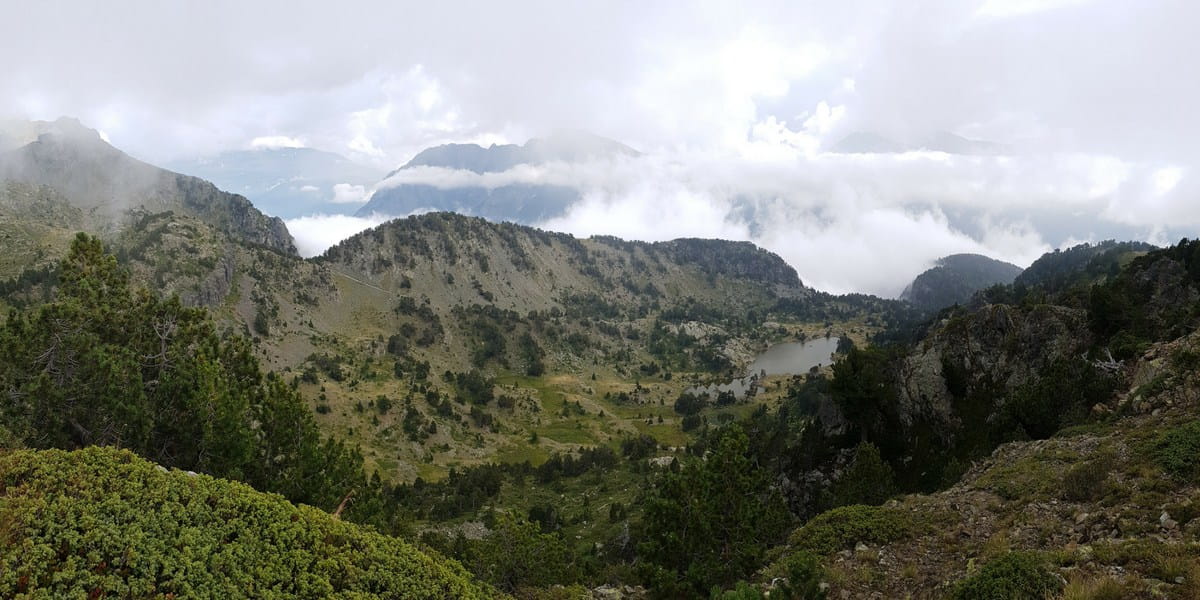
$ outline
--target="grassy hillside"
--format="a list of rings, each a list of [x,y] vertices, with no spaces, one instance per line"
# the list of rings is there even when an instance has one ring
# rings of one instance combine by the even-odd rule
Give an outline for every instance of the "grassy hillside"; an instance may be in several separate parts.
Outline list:
[[[458,563],[424,554],[410,544],[302,505],[292,505],[279,496],[257,492],[245,485],[183,471],[168,471],[127,451],[94,447],[76,451],[7,451],[0,454],[0,596],[8,598],[128,598],[241,597],[270,598],[494,598],[502,595],[476,582]]]

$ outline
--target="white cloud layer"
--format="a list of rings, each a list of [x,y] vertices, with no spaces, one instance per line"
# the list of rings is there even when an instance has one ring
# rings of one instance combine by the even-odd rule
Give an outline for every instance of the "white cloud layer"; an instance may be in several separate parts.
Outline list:
[[[301,256],[308,257],[317,256],[333,245],[361,231],[379,225],[392,217],[374,215],[365,218],[343,215],[332,215],[318,214],[286,220],[285,223],[295,240],[297,248]]]
[[[815,151],[812,121],[836,110],[819,106],[797,131],[773,121],[763,125],[771,134],[750,141],[738,152],[676,151],[573,164],[522,165],[504,172],[480,174],[462,170],[423,167],[403,170],[380,185],[426,184],[441,188],[527,184],[569,185],[582,190],[582,200],[565,215],[538,226],[585,236],[604,234],[653,242],[685,236],[750,240],[783,256],[809,285],[831,292],[860,291],[895,297],[912,278],[945,254],[978,252],[1025,266],[1047,251],[1064,244],[1115,237],[1164,241],[1163,222],[1175,229],[1200,226],[1200,205],[1190,201],[1187,173],[1178,167],[1125,161],[1111,156],[1062,153],[974,157],[921,150],[897,154],[840,154]]]
[[[262,136],[254,138],[251,142],[251,148],[302,148],[306,146],[300,139],[292,137],[275,135],[273,136]]]
[[[365,202],[368,198],[368,191],[365,186],[343,183],[333,185],[333,196],[331,200],[334,204],[360,204]]]

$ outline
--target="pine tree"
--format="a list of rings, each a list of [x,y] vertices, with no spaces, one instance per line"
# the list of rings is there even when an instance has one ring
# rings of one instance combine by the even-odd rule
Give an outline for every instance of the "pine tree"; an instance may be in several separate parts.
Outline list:
[[[770,488],[765,472],[749,458],[749,438],[738,425],[722,430],[708,459],[688,461],[678,472],[667,471],[658,480],[645,507],[642,541],[638,553],[649,562],[643,571],[656,593],[664,597],[696,597],[704,595],[715,585],[726,587],[745,577],[759,566],[767,548],[781,539],[790,518],[780,496]]]
[[[244,481],[260,489],[280,493],[291,499],[332,510],[351,491],[362,497],[380,493],[363,477],[361,456],[339,442],[322,438],[310,411],[294,390],[273,374],[264,376],[248,342],[240,337],[220,338],[206,310],[184,307],[177,298],[160,299],[144,289],[132,289],[127,276],[97,238],[80,233],[60,267],[60,286],[55,300],[34,309],[14,312],[0,329],[0,388],[7,401],[0,405],[0,438],[36,448],[106,445],[128,448],[160,464]],[[360,519],[386,524],[395,521],[377,502],[365,499],[349,512]]]

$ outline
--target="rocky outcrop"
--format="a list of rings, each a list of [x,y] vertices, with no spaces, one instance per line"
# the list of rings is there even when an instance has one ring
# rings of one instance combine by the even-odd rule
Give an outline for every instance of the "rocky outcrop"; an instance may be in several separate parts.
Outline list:
[[[918,420],[940,424],[954,428],[961,424],[955,408],[956,402],[975,392],[986,391],[993,397],[1002,398],[1009,392],[1030,381],[1043,369],[1057,360],[1082,355],[1092,345],[1084,311],[1045,304],[1027,310],[1007,305],[987,305],[977,311],[945,320],[900,363],[898,371],[898,413],[906,426]]]
[[[190,176],[171,174],[184,208],[238,240],[266,247],[291,255],[297,255],[294,240],[281,219],[267,216],[254,207],[250,201],[242,196],[221,191],[212,183]]]
[[[184,303],[192,306],[216,307],[224,301],[232,287],[236,272],[236,262],[232,255],[227,254],[220,257],[215,268],[201,281],[197,284],[195,292],[181,294]]]

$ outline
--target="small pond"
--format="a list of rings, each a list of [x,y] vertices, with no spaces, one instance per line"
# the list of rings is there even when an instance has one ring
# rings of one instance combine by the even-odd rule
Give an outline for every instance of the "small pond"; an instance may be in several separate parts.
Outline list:
[[[712,400],[721,392],[732,392],[737,399],[743,398],[761,375],[795,375],[807,373],[814,367],[832,363],[831,355],[836,351],[839,339],[837,336],[813,338],[802,342],[781,343],[771,347],[757,357],[748,367],[746,376],[727,383],[690,388],[687,392],[696,395],[706,395]]]

